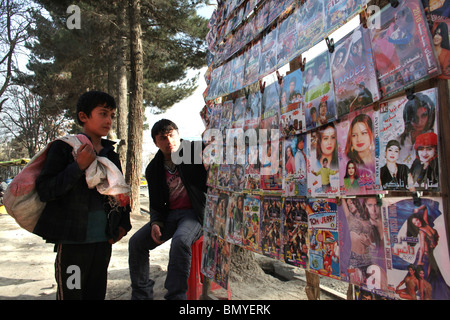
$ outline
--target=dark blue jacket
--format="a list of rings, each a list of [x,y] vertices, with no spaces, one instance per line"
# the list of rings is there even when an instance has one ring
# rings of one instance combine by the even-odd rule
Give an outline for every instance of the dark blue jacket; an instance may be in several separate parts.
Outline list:
[[[118,235],[118,227],[122,226],[127,232],[131,229],[130,216],[130,207],[116,209],[112,209],[106,196],[99,195],[98,190],[88,188],[84,171],[81,171],[72,154],[72,146],[60,140],[56,140],[49,147],[45,163],[41,173],[36,181],[36,188],[41,201],[46,202],[45,208],[33,232],[49,242],[56,242],[67,241],[82,242],[86,239],[89,207],[93,200],[100,198],[103,203],[103,207],[108,214],[109,222],[107,233],[111,238],[116,239]],[[121,170],[119,156],[113,149],[114,142],[103,139],[102,143],[104,147],[101,153],[110,160]]]

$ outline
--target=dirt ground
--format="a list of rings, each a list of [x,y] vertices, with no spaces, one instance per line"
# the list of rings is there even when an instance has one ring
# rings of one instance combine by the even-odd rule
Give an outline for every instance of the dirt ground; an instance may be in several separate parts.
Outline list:
[[[6,214],[0,215],[0,278],[0,300],[55,300],[56,294],[56,283],[54,279],[54,262],[56,253],[53,252],[53,245],[46,243],[41,238],[22,229],[17,225],[13,218]],[[307,300],[304,288],[305,284],[300,278],[304,277],[304,271],[266,257],[257,255],[257,261],[264,269],[283,276],[282,280],[260,270],[253,270],[253,274],[249,278],[236,275],[230,277],[231,296],[233,300]],[[130,300],[131,292],[128,268],[128,240],[134,233],[149,220],[147,214],[131,218],[133,227],[129,234],[119,242],[113,245],[113,252],[109,266],[108,285],[106,300]],[[170,242],[167,242],[151,252],[150,257],[152,279],[155,280],[155,300],[163,300],[165,292],[164,283],[167,267]],[[337,281],[331,281],[321,276],[321,282],[343,294],[347,288],[347,284]],[[219,297],[223,297],[227,294],[224,289],[212,292]],[[333,300],[337,299],[321,294],[321,300]],[[148,206],[145,197],[141,197],[141,207]]]

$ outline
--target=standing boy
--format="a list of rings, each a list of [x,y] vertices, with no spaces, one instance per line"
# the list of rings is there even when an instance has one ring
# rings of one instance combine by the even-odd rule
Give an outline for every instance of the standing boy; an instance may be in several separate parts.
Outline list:
[[[202,148],[196,148],[195,142],[181,141],[176,124],[169,120],[163,119],[154,124],[151,132],[154,143],[159,149],[157,153],[146,169],[146,177],[148,184],[150,207],[150,221],[133,235],[129,242],[129,264],[132,292],[132,299],[153,299],[153,291],[154,281],[149,278],[149,251],[155,248],[167,240],[172,239],[165,287],[167,290],[166,299],[185,300],[188,287],[187,283],[189,275],[192,255],[191,247],[194,242],[201,237],[207,189],[206,183],[207,173],[201,161],[201,154]],[[175,155],[183,156],[183,161],[178,164],[174,164]]]
[[[55,276],[57,283],[57,300],[101,300],[105,298],[107,282],[107,270],[111,255],[112,243],[118,241],[131,229],[130,216],[130,206],[112,208],[106,196],[102,195],[95,188],[89,189],[86,180],[85,171],[98,156],[107,157],[121,170],[118,154],[114,150],[114,142],[102,138],[110,131],[115,114],[116,105],[113,97],[103,92],[91,91],[85,93],[79,98],[76,109],[77,121],[83,128],[83,134],[89,138],[93,145],[86,143],[79,147],[74,158],[73,147],[59,139],[50,144],[43,170],[36,181],[36,188],[42,202],[46,202],[46,206],[33,232],[55,245],[56,256],[55,267]]]

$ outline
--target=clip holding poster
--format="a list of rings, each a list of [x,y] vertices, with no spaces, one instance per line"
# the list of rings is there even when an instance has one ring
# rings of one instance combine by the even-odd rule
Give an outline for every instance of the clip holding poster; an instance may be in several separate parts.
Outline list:
[[[329,39],[327,36],[325,39],[328,49],[329,52],[332,53],[333,53],[335,48],[334,44],[334,40],[333,38]]]

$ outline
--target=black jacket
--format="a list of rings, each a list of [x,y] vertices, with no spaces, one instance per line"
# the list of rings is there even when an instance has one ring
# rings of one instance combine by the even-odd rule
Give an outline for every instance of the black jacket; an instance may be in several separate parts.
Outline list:
[[[195,148],[201,143],[182,140],[180,155],[182,157],[184,148],[190,148],[191,152],[190,163],[183,161],[178,167],[181,179],[186,189],[193,208],[197,214],[200,223],[203,224],[204,212],[206,200],[207,185],[206,187],[207,172],[202,162],[198,161],[201,157],[202,148]],[[148,165],[145,173],[148,184],[150,207],[151,224],[157,223],[162,228],[169,212],[169,191],[166,180],[164,165],[164,157],[161,151],[159,150],[152,161]]]
[[[60,140],[56,140],[50,145],[43,169],[36,181],[36,189],[41,201],[46,202],[44,210],[33,232],[49,242],[58,242],[65,241],[82,242],[86,239],[89,207],[91,199],[99,196],[97,190],[88,188],[84,171],[80,170],[72,154],[72,146]],[[127,232],[131,229],[130,216],[130,207],[116,209],[112,209],[106,196],[102,196],[104,210],[108,213],[109,224],[107,234],[116,240],[118,233],[118,227],[122,226]],[[101,140],[104,148],[101,152],[121,170],[120,160],[113,147],[114,142],[107,140]]]

